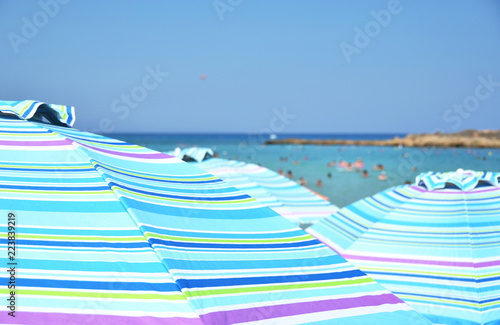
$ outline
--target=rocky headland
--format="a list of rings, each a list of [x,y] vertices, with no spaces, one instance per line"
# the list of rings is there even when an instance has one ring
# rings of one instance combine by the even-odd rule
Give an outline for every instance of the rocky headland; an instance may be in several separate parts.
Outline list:
[[[433,134],[409,134],[402,138],[396,137],[386,140],[353,140],[331,139],[303,139],[295,138],[267,140],[265,143],[270,145],[275,144],[291,144],[314,145],[348,145],[371,146],[394,146],[417,147],[442,147],[446,148],[450,147],[483,148],[500,148],[500,130],[466,130],[456,133],[445,133],[437,132]]]

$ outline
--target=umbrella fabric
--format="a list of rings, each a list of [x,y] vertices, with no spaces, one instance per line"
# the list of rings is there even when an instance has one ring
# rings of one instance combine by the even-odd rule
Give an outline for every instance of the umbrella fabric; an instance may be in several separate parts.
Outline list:
[[[398,186],[361,200],[341,209],[333,215],[310,227],[307,231],[331,247],[435,323],[441,324],[499,324],[500,319],[500,200],[499,173],[466,171],[460,171],[447,173],[425,173],[420,175],[414,185]]]
[[[197,164],[198,167],[226,181],[231,185],[239,189],[248,194],[263,204],[271,208],[279,214],[296,224],[311,224],[334,213],[338,208],[315,193],[291,180],[271,170],[256,164],[217,158],[213,158]]]
[[[0,315],[0,323],[43,324],[79,324],[87,322],[98,324],[203,324],[152,247],[112,190],[84,154],[83,146],[78,150],[71,140],[62,137],[45,126],[20,120],[0,119],[0,208],[2,220],[2,247],[6,250],[2,257],[2,265],[8,268],[14,267],[14,305],[18,307],[14,318],[3,311]],[[6,225],[10,215],[15,234],[15,255],[7,255]],[[10,290],[6,290],[10,274],[2,271],[2,302],[10,297]]]
[[[15,263],[15,284],[16,318],[7,315],[7,311],[0,313],[0,323],[43,324],[102,323],[131,324],[172,324],[299,323],[312,322],[362,324],[427,323],[424,318],[330,249],[268,208],[217,178],[174,157],[116,140],[72,129],[6,117],[0,117],[0,213],[3,217],[3,234],[7,234],[7,217],[13,215],[15,220],[16,255],[14,260],[7,260],[8,238],[2,237],[2,264]],[[5,286],[2,290],[3,302],[10,296]],[[8,283],[9,274],[3,273],[2,283]]]
[[[197,147],[193,147],[187,148],[182,149],[178,148],[176,150],[166,153],[176,157],[185,161],[191,162],[192,161],[201,162],[214,156],[214,152],[211,148]]]
[[[37,114],[42,115],[65,126],[73,126],[75,119],[75,110],[73,106],[50,104],[32,100],[26,100],[22,101],[0,101],[0,111],[5,114],[10,114],[25,119],[31,119]]]

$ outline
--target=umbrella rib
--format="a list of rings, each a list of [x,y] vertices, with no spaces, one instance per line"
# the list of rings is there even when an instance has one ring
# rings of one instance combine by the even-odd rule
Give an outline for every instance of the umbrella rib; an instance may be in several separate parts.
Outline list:
[[[483,313],[481,312],[481,308],[480,304],[481,304],[480,298],[478,290],[478,281],[477,283],[478,276],[476,266],[476,260],[474,254],[474,249],[473,245],[472,238],[470,223],[469,211],[465,192],[462,192],[463,201],[464,207],[464,211],[467,224],[468,234],[468,238],[470,250],[472,261],[473,267],[472,265],[472,270],[474,274],[474,287],[476,295],[476,303],[478,304],[480,323],[483,324]]]

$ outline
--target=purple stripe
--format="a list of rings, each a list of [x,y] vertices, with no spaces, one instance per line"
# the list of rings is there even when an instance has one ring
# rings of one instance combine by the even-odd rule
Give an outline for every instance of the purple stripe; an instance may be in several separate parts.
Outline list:
[[[497,260],[485,262],[479,262],[475,263],[469,262],[458,262],[454,261],[450,262],[442,261],[418,260],[410,259],[386,258],[382,257],[377,257],[369,256],[371,257],[348,254],[342,254],[326,243],[321,239],[321,235],[316,237],[325,245],[346,259],[374,261],[381,262],[389,262],[406,263],[413,264],[436,265],[448,266],[465,267],[472,267],[476,268],[496,266],[500,266],[500,260]],[[316,233],[313,234],[316,235]]]
[[[500,264],[500,260],[493,260],[495,261],[482,262],[474,263],[475,267],[478,268],[482,267],[499,266]]]
[[[500,191],[500,188],[493,185],[491,185],[491,188],[476,188],[469,191],[468,193],[474,194],[476,193],[480,193],[496,191]],[[487,197],[486,199],[488,199]]]
[[[44,141],[18,141],[4,140],[0,140],[0,145],[11,146],[52,146],[71,145],[72,143],[73,142],[66,139],[62,139],[64,140]]]
[[[413,190],[420,192],[427,192],[429,191],[425,188],[420,187],[422,186],[411,185],[409,185],[407,186]]]
[[[365,296],[349,298],[333,299],[281,305],[274,305],[261,307],[215,312],[199,316],[205,324],[229,324],[281,317],[310,314],[320,312],[346,309],[370,306],[379,306],[385,304],[398,304],[404,302],[392,294],[383,294],[375,296]],[[312,314],[310,321],[314,321]]]
[[[0,324],[38,324],[42,325],[61,324],[109,324],[132,325],[138,324],[145,325],[158,325],[162,324],[183,325],[204,325],[199,318],[186,318],[176,317],[166,318],[146,316],[121,316],[107,315],[85,314],[48,313],[38,312],[26,312],[21,310],[16,312],[14,317],[8,316],[8,310],[0,312]]]
[[[151,151],[152,153],[139,154],[137,153],[130,153],[118,151],[114,151],[95,147],[84,144],[77,142],[80,145],[89,149],[114,155],[126,157],[136,158],[151,159],[158,159],[173,158],[175,157],[159,152]]]

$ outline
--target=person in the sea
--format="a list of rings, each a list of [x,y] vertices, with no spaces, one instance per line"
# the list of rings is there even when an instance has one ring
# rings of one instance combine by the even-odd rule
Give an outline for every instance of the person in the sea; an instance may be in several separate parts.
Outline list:
[[[318,179],[316,184],[317,186],[317,187],[321,188],[323,184],[322,185],[322,180],[320,179]]]
[[[327,167],[332,167],[336,165],[336,161],[334,160],[331,161],[331,162],[327,164]]]
[[[306,180],[302,177],[300,177],[299,180],[299,184],[303,186],[306,186],[307,184]]]
[[[348,162],[344,160],[339,160],[338,167],[341,168],[346,168],[348,166]]]
[[[357,158],[359,159],[354,163],[354,166],[358,172],[359,171],[364,167],[364,164],[361,158]]]
[[[376,164],[378,165],[374,165],[372,169],[376,171],[380,171],[384,170],[384,166],[381,164]]]
[[[362,171],[362,177],[366,178],[370,176],[369,175],[366,169]]]
[[[289,170],[287,172],[287,177],[291,179],[292,178],[293,178],[292,172],[293,171]]]
[[[385,171],[382,171],[380,175],[378,175],[377,179],[383,181],[387,180],[387,175],[386,177]]]
[[[282,168],[279,168],[278,172],[281,176],[285,176],[283,171]]]
[[[333,175],[329,172],[327,175],[328,178],[331,178],[332,176]]]

